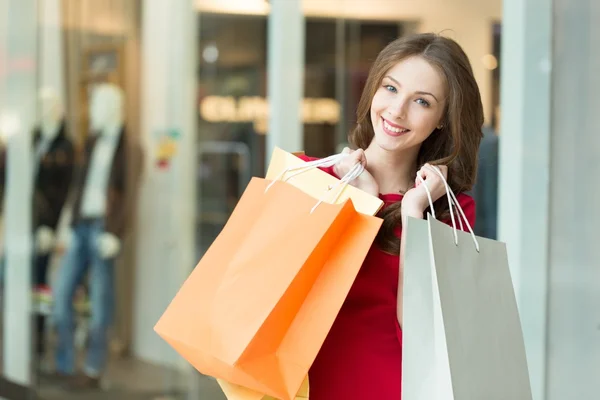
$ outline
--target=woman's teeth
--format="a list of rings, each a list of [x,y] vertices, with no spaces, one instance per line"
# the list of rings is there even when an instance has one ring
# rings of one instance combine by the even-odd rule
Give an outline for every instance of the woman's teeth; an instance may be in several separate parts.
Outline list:
[[[384,120],[384,125],[386,129],[396,133],[402,133],[407,132],[410,130],[408,129],[402,129],[394,127],[389,124],[385,121]]]

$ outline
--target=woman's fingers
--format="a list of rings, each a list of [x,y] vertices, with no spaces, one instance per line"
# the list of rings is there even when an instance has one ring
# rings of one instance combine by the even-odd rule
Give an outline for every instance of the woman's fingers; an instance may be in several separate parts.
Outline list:
[[[334,166],[334,172],[340,177],[344,176],[354,168],[356,164],[361,163],[366,169],[366,157],[364,152],[362,149],[354,150],[346,147],[342,150],[342,154],[346,155],[339,163]]]
[[[350,169],[355,165],[360,162],[366,168],[366,158],[364,150],[360,149],[354,150],[346,147],[341,153],[349,156],[341,162],[345,163]]]
[[[446,186],[444,181],[447,181],[447,176],[448,170],[447,166],[442,166],[444,165],[437,166],[429,164],[425,164],[418,172],[423,179],[426,183],[428,189],[430,189],[434,201],[436,200],[446,193]],[[417,177],[417,183],[423,183],[418,177]],[[445,178],[440,177],[440,173]]]
[[[362,167],[366,167],[366,156],[363,149],[358,149],[352,154],[355,154],[356,160],[356,162],[359,162],[364,166]]]

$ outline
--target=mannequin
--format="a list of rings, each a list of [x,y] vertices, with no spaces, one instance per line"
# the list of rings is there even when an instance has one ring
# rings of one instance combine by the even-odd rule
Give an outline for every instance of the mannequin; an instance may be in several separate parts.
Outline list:
[[[67,134],[63,106],[57,92],[51,88],[45,88],[40,91],[39,100],[40,117],[38,127],[34,130],[33,145],[33,166],[32,171],[34,184],[32,217],[35,242],[35,249],[33,276],[34,283],[36,290],[44,290],[47,284],[47,273],[49,262],[55,243],[56,231],[62,211],[67,199],[74,166],[75,153],[73,144]],[[45,322],[45,317],[40,315],[37,319],[37,349],[40,354],[44,352],[44,342],[43,338]]]
[[[67,199],[75,158],[74,146],[67,134],[62,102],[57,92],[51,88],[44,88],[39,91],[38,101],[39,117],[37,125],[33,132],[32,149],[33,155],[32,178],[33,182],[32,209],[32,226],[34,239],[33,270],[32,268],[33,285],[37,291],[43,290],[47,283],[47,273],[49,262],[55,242],[56,231],[62,211]],[[36,318],[37,348],[38,354],[42,353],[44,349],[43,332],[44,334],[45,317],[40,315]]]
[[[53,249],[55,242],[55,232],[61,212],[65,203],[74,165],[74,147],[66,132],[63,107],[57,92],[50,88],[45,88],[40,91],[39,101],[40,117],[39,127],[34,131],[33,143],[34,159],[33,171],[35,194],[34,203],[34,220],[36,253],[40,255],[46,255]],[[37,284],[46,284],[45,273],[39,275]]]
[[[56,372],[59,378],[67,378],[67,383],[74,388],[97,388],[106,363],[108,348],[108,331],[112,322],[115,288],[114,275],[115,259],[119,254],[126,221],[126,179],[127,153],[123,114],[123,94],[120,88],[112,84],[103,83],[96,86],[91,93],[89,113],[90,117],[90,135],[86,141],[82,165],[73,184],[74,199],[73,216],[67,247],[67,251],[57,275],[54,291],[55,306],[53,314],[57,329],[58,343],[56,357]],[[83,374],[75,374],[75,354],[73,340],[74,312],[72,306],[72,301],[77,288],[82,282],[88,270],[90,275],[89,284],[91,308],[92,312],[87,353]]]

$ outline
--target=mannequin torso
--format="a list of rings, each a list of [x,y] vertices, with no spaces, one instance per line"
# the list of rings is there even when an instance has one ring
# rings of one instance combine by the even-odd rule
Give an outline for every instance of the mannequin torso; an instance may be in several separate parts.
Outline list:
[[[75,154],[73,145],[67,134],[62,104],[58,94],[52,90],[47,88],[41,90],[39,98],[40,110],[40,118],[38,128],[34,131],[33,144],[33,166],[32,175],[34,188],[33,211],[33,224],[36,230],[36,247],[39,254],[46,254],[54,247],[54,233],[67,198],[68,193],[74,167]]]
[[[108,125],[96,136],[90,162],[87,173],[81,207],[81,213],[84,218],[102,218],[106,217],[109,180],[113,167],[114,159],[121,137],[122,127],[115,124]]]
[[[47,143],[51,143],[58,135],[61,127],[61,120],[58,120],[50,122],[42,123],[40,131],[41,135],[39,144],[37,145],[41,146]]]
[[[86,141],[83,164],[78,178],[75,184],[76,195],[73,218],[73,225],[83,221],[100,220],[104,228],[104,232],[101,236],[98,244],[100,253],[107,257],[113,257],[121,247],[119,238],[123,233],[125,222],[125,198],[127,154],[123,120],[123,100],[121,91],[118,87],[108,84],[101,84],[93,91],[90,106],[90,128],[92,133]]]
[[[52,144],[57,137],[64,129],[63,121],[64,115],[61,101],[57,93],[49,87],[41,90],[39,97],[40,113],[40,117],[39,128],[34,137],[34,164],[33,177],[37,176],[39,164],[50,148]]]

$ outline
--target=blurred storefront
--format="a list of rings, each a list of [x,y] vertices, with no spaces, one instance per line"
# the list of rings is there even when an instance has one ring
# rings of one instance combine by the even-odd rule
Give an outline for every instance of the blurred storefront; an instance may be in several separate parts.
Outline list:
[[[551,292],[568,263],[591,265],[598,254],[575,247],[564,250],[587,254],[577,261],[553,252],[564,264],[553,264],[547,259],[552,241],[560,239],[558,229],[547,223],[569,199],[548,181],[572,181],[549,167],[579,161],[579,170],[597,171],[590,151],[599,143],[582,132],[593,132],[593,91],[600,89],[591,72],[599,57],[590,37],[600,38],[592,22],[600,19],[599,8],[585,2],[496,0],[408,1],[374,0],[215,0],[0,0],[0,128],[5,166],[2,251],[7,265],[0,313],[4,335],[0,334],[0,378],[10,382],[14,390],[36,390],[45,398],[68,398],[44,375],[52,366],[53,333],[47,330],[48,351],[37,353],[32,315],[49,312],[52,298],[47,287],[33,287],[27,261],[35,251],[36,238],[30,227],[37,214],[29,205],[36,187],[23,176],[31,176],[33,132],[43,119],[42,93],[51,93],[63,107],[65,127],[79,157],[90,131],[90,99],[97,83],[112,83],[124,93],[124,120],[131,151],[125,180],[136,189],[129,194],[129,224],[116,269],[117,318],[111,333],[111,353],[106,382],[107,398],[154,398],[164,394],[179,398],[219,398],[213,383],[191,370],[154,332],[152,327],[194,265],[221,230],[250,178],[263,175],[273,145],[321,157],[341,150],[354,123],[354,112],[373,59],[389,41],[406,34],[425,31],[442,32],[460,42],[471,60],[482,95],[492,146],[489,165],[499,183],[485,189],[493,204],[491,236],[496,236],[496,206],[500,211],[498,236],[509,244],[523,314],[536,400],[562,398],[543,393],[547,376],[559,377],[558,363],[547,357],[546,342],[558,346],[557,337],[547,336],[545,316],[549,300],[565,321],[579,324],[594,311],[586,308],[597,296],[586,299],[582,318],[572,321],[565,316],[573,301]],[[51,256],[48,286],[61,267],[73,202],[64,207]],[[78,336],[81,349],[87,335],[86,288],[83,284]],[[577,147],[558,133],[556,126],[568,132],[573,125],[579,128]],[[599,195],[571,187],[591,210]],[[578,382],[583,400],[595,387],[582,374]],[[585,270],[575,281],[594,281],[595,271]],[[575,69],[561,61],[564,54],[581,61]],[[567,148],[579,157],[569,159],[556,149]],[[593,371],[600,363],[593,356],[586,365]],[[575,48],[564,44],[575,37],[583,45]],[[576,108],[565,99],[584,102],[586,107]],[[574,21],[585,14],[587,22],[578,26]],[[300,78],[281,79],[283,71]],[[577,214],[574,220],[592,230]],[[574,230],[576,223],[560,220]],[[580,75],[575,86],[566,83]],[[531,215],[535,224],[523,223]],[[498,146],[498,132],[505,140]]]

